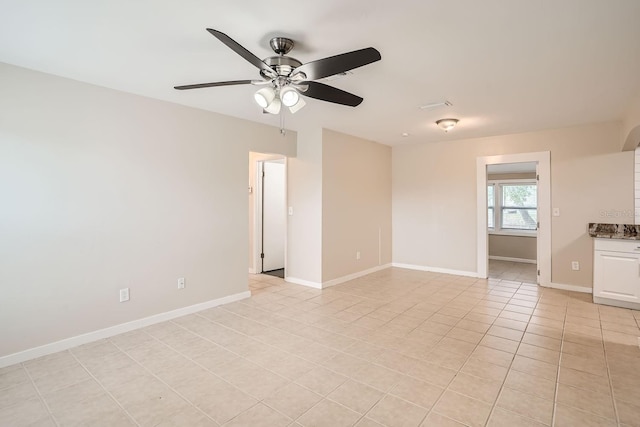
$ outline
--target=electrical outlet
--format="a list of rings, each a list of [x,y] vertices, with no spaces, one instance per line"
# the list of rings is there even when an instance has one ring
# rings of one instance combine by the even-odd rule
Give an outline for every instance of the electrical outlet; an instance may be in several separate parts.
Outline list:
[[[572,261],[571,265],[572,269],[572,270],[576,271],[580,270],[580,266],[578,261]]]
[[[119,298],[120,302],[124,302],[129,301],[130,297],[129,292],[129,288],[123,288],[125,289],[120,289],[119,294]]]
[[[357,251],[356,254],[356,260],[360,260],[361,259],[361,255],[360,251]]]
[[[185,287],[185,278],[179,278],[177,283],[178,285],[178,289],[184,289]]]

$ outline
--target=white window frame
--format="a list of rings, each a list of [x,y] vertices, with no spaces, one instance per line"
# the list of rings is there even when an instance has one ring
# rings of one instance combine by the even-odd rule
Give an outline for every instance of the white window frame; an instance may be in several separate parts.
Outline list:
[[[510,179],[508,180],[487,180],[487,189],[490,185],[494,185],[494,204],[493,208],[494,218],[494,228],[487,227],[488,233],[494,235],[502,235],[526,237],[537,237],[537,230],[509,229],[502,229],[502,198],[503,194],[502,189],[503,185],[523,184],[530,185],[538,185],[537,181],[534,179]]]

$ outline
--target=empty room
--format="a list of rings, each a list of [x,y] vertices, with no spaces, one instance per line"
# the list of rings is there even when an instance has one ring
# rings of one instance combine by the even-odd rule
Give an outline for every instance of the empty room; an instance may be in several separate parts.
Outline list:
[[[640,3],[636,0],[479,1],[461,0],[272,3],[258,2],[201,2],[0,0],[0,426],[262,426],[266,427],[527,426],[640,426]]]

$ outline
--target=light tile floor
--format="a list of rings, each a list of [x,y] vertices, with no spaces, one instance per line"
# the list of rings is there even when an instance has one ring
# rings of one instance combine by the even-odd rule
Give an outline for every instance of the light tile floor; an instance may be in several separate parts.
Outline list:
[[[640,425],[640,385],[639,312],[591,304],[589,295],[541,288],[531,284],[500,280],[484,280],[391,268],[323,291],[292,285],[271,276],[251,276],[251,298],[0,370],[0,426],[128,426],[380,426],[591,426]]]
[[[536,283],[537,275],[537,264],[497,260],[489,259],[488,277],[491,278],[531,283]]]

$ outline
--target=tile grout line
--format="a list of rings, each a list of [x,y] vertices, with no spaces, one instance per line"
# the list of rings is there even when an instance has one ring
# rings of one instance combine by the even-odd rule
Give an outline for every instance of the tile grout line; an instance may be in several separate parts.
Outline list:
[[[357,413],[356,411],[336,401],[329,398],[329,394],[338,389],[343,383],[337,386],[325,396],[318,393],[301,384],[299,384],[294,380],[290,380],[289,378],[283,377],[290,381],[290,384],[295,384],[320,396],[321,396],[321,399],[301,414],[291,422],[295,423],[303,416],[317,406],[324,400],[328,400],[352,412]],[[364,384],[357,380],[318,363],[302,358],[304,360],[317,366],[313,368],[320,367],[344,377],[359,384],[365,385],[381,392],[382,396],[363,414],[358,418],[357,423],[368,414],[378,403],[381,400],[385,397],[387,393],[368,384]],[[197,362],[165,343],[162,344],[181,354],[200,366],[218,377],[232,386],[258,400],[257,404],[240,413],[233,418],[232,419],[236,418],[249,410],[258,404],[261,403],[288,418],[291,418],[289,416],[272,407],[262,399],[258,399],[257,397],[251,395],[238,387],[234,384],[229,382],[225,379],[201,365]],[[246,359],[246,357],[240,354],[236,353],[217,343],[180,324],[176,324],[180,327],[214,344],[250,363],[252,363],[276,375],[282,376],[276,372],[275,372],[270,369],[250,360]],[[210,322],[255,340],[255,338],[251,336],[222,324],[208,318],[199,314],[198,315]],[[326,346],[324,346],[340,353],[363,360],[370,363],[374,363],[366,359]],[[273,348],[276,350],[288,353],[296,357],[300,357],[296,355],[270,344],[257,340],[256,341]],[[238,314],[225,309],[227,312],[261,324],[268,327],[271,327],[255,320]],[[308,339],[291,333],[287,331],[282,331],[294,336],[298,336],[298,337]],[[320,345],[325,345],[317,343]]]
[[[613,405],[615,421],[620,425],[621,423],[615,397],[615,392],[613,386],[613,379],[611,374],[611,370],[609,365],[609,361],[607,355],[608,354],[607,349],[606,343],[602,326],[602,321],[599,308],[598,309],[598,314],[600,326],[600,331],[602,336],[603,344],[603,348],[605,363],[607,371],[607,374],[610,391],[610,395],[611,401]]]
[[[324,400],[328,400],[357,414],[357,412],[346,406],[329,398],[328,395],[345,383],[340,384],[325,396],[320,394],[297,382],[281,375],[274,371],[257,363],[247,359],[243,355],[236,353],[217,343],[182,325],[176,323],[176,325],[197,336],[237,356],[237,357],[262,368],[271,373],[285,378],[291,384],[295,384],[320,396],[322,398],[296,418],[291,420],[294,424],[299,419],[318,405]],[[270,405],[262,399],[260,399],[241,389],[237,386],[197,362],[169,345],[163,342],[159,338],[152,336],[155,339],[159,341],[164,345],[177,352],[202,368],[206,370],[231,386],[250,396],[258,401],[256,404],[238,414],[226,422],[228,422],[238,417],[257,405],[262,404],[290,419],[290,417]],[[343,376],[349,380],[362,384],[356,380],[322,365],[303,358],[300,358],[315,365],[313,369],[321,367],[337,374]],[[255,340],[255,338],[244,333],[214,321],[199,314],[197,315],[210,322]],[[359,418],[358,423],[385,395],[384,391],[377,389],[371,385],[364,384],[384,394],[368,411]],[[291,353],[264,342],[257,340],[256,341],[278,350],[291,354]],[[255,321],[255,320],[238,315],[239,316],[249,320]],[[343,353],[353,357],[358,357],[350,354]],[[220,366],[223,366],[232,362],[228,362]],[[229,313],[236,314],[227,310]],[[300,357],[295,355],[295,357]],[[361,359],[367,361],[366,359]]]
[[[378,364],[372,361],[362,358],[358,356],[347,353],[342,350],[340,350],[334,349],[337,351],[344,354],[364,360],[377,366],[381,366],[382,368],[389,369],[400,374],[417,380],[422,381],[424,381],[420,379],[415,377],[407,373],[403,373],[399,371],[394,370]],[[467,290],[473,287],[474,284],[478,282],[478,280],[477,280],[465,286],[464,290],[460,290],[455,296],[447,300],[447,303],[446,303],[437,311],[431,314],[432,315],[439,312],[440,310],[444,309],[447,304],[454,300],[461,295]],[[243,333],[238,331],[223,324],[218,323],[213,320],[206,318],[209,321],[220,325],[224,327],[239,333]],[[240,317],[260,323],[260,322],[233,312],[225,309],[225,311],[227,311],[232,314],[236,315]],[[486,296],[491,294],[487,293],[482,294],[485,296],[482,299],[478,300],[474,306],[474,307],[481,303],[483,301],[485,301]],[[422,408],[427,410],[427,414],[425,415],[425,419],[431,411],[431,408],[428,409],[426,408]],[[346,311],[349,307],[353,307],[359,303],[356,303],[340,311]],[[390,392],[385,392],[381,390],[378,390],[384,393],[383,397],[379,400],[381,400]],[[376,405],[374,405],[366,412],[364,416],[370,412],[375,406]],[[357,338],[353,338],[354,340],[362,342],[369,344],[365,341],[361,340]],[[437,387],[442,388],[443,388],[443,392],[441,395],[446,391],[446,387],[441,387],[436,385]],[[394,318],[402,314],[408,310],[410,309],[406,309],[403,313],[398,313]],[[325,367],[325,369],[327,369],[333,372],[335,372],[341,375],[343,375],[338,372],[337,372]],[[352,378],[348,377],[351,380],[360,383],[360,382]],[[339,404],[339,403],[332,400],[327,397],[324,397],[331,401]],[[492,288],[498,285],[500,281],[498,281]],[[464,317],[459,319],[457,323],[459,323]],[[421,322],[421,324],[425,322],[428,318]],[[416,289],[418,287],[413,287],[412,290]],[[418,329],[417,325],[413,330]],[[386,322],[382,325],[389,323],[389,321]],[[469,310],[467,314],[471,312],[471,310]],[[296,336],[300,336],[298,335],[292,334],[292,335]],[[345,293],[349,296],[351,294]],[[342,334],[336,333],[340,336]],[[378,307],[381,308],[385,305]],[[413,405],[415,405],[414,403],[410,402]],[[309,325],[314,327],[316,327],[313,325]],[[249,338],[254,338],[250,336],[249,336]],[[421,360],[419,359],[415,359],[419,361]],[[426,382],[430,384],[432,384],[427,381]],[[420,405],[416,405],[416,406],[420,407]],[[412,307],[416,305],[415,303]],[[402,400],[406,400],[401,398],[400,398]],[[506,307],[507,303],[505,303]],[[470,355],[466,358],[470,357]],[[434,366],[438,366],[440,365],[436,365]],[[444,338],[444,336],[441,337]],[[518,288],[519,289],[520,285]],[[336,332],[331,332],[334,333]],[[350,338],[352,337],[347,337]],[[476,346],[477,348],[477,343]],[[398,353],[401,354],[403,353]],[[411,356],[406,356],[409,357]]]
[[[92,379],[98,383],[98,384],[109,397],[123,410],[126,415],[135,425],[140,427],[140,425],[137,421],[129,412],[113,395],[93,374],[78,358],[70,349],[69,352],[76,361],[89,375]],[[86,399],[82,401],[83,403]]]
[[[517,288],[509,288],[511,289],[515,289],[512,294],[510,298],[508,298],[507,302],[500,304],[504,304],[504,306],[500,311],[491,325],[493,325],[498,318],[500,314],[504,311],[512,312],[510,310],[506,310],[505,307],[510,303],[512,299],[518,299],[515,296],[520,288],[525,284],[521,282],[518,286]],[[467,286],[464,290],[459,292],[457,296],[448,300],[447,304],[444,305],[446,305],[452,301],[453,301],[459,296],[463,294],[467,290],[474,287],[472,285],[478,282],[476,281]],[[489,292],[483,293],[483,298],[477,301],[474,307],[478,305],[483,301],[490,301],[486,299],[486,297],[491,295],[489,290]],[[432,412],[432,408],[437,405],[438,400],[439,401],[446,390],[448,386],[443,388],[443,392],[436,402],[429,411],[429,413]],[[496,282],[496,283],[491,289],[495,288],[495,287],[500,285],[501,280],[500,280]],[[473,397],[465,395],[464,393],[465,396],[474,400],[478,400],[480,402],[484,402],[477,399]],[[480,342],[476,343],[476,344],[474,349],[478,347],[479,344],[480,346]],[[471,357],[472,353],[470,353],[467,357],[467,362],[470,357]],[[457,323],[458,323],[464,319],[464,317],[459,319]],[[472,313],[470,312],[474,309],[470,309],[467,313],[467,314]],[[487,335],[488,329],[483,336],[483,337]],[[529,318],[533,315],[532,314],[528,314]],[[463,365],[460,369],[466,364],[466,360]],[[411,375],[405,374],[406,375],[410,377],[412,377]],[[506,281],[509,282],[513,283],[513,281]],[[461,371],[458,368],[457,372]],[[441,389],[443,387],[437,386]],[[527,308],[532,308],[530,307],[524,307]],[[436,313],[440,311],[439,309]],[[506,329],[512,329],[510,328],[506,327],[508,328]],[[499,297],[502,298],[506,298],[504,297]],[[509,320],[511,319],[505,318]],[[454,325],[451,329],[453,329]],[[421,381],[423,380],[417,379]],[[445,308],[447,307],[442,307]]]
[[[535,308],[534,307],[532,313],[533,314],[529,315],[529,319],[526,326],[524,331],[522,331],[522,336],[517,345],[516,350],[507,368],[507,372],[502,382],[500,389],[492,406],[488,418],[484,425],[487,425],[491,419],[497,407],[498,402],[505,388],[505,385],[515,358],[518,354],[519,349],[532,317],[535,312]],[[532,420],[537,421],[529,417],[507,410],[523,418]],[[536,307],[538,306],[541,296],[538,296],[536,303]],[[537,287],[540,288],[540,286],[536,284]],[[528,394],[528,393],[522,392]]]
[[[500,316],[505,309],[505,308],[513,297],[517,292],[523,284],[522,281],[518,287],[519,288],[510,288],[512,289],[516,289],[508,300],[508,301],[504,303],[499,303],[504,305],[504,306],[495,318],[493,322],[491,323],[482,337],[476,344],[475,342],[474,350],[468,354],[465,360],[459,369],[456,370],[456,374],[452,379],[447,386],[443,387],[443,391],[435,402],[429,410],[425,418],[432,412],[449,419],[452,419],[437,412],[433,409],[440,401],[448,389],[448,388],[468,362],[476,349],[480,346],[481,340],[488,335],[488,332],[495,322]],[[474,308],[484,301],[493,302],[485,298],[491,295],[490,291],[485,293],[483,298],[477,301],[477,303],[473,306]],[[457,296],[449,301],[453,301],[458,296],[462,295],[467,290],[473,287],[473,284],[477,283],[477,281],[469,285],[465,290],[460,292]],[[487,404],[483,401],[471,396],[469,396],[466,394],[455,392],[473,400]],[[452,327],[450,330],[456,327],[456,325],[466,318],[466,316],[460,318],[458,322],[454,325]],[[498,280],[496,284],[490,289],[492,290],[502,282],[502,280]],[[465,374],[475,378],[484,379],[471,374],[470,374]],[[487,423],[491,414],[492,410],[491,410],[485,423]],[[468,314],[472,312],[473,308],[466,313]],[[487,285],[489,285],[490,281],[487,281]],[[505,298],[507,297],[497,296],[501,298]],[[500,292],[506,292],[505,290]]]
[[[521,281],[517,288],[512,288],[510,289],[515,289],[512,294],[511,297],[509,297],[507,302],[502,304],[504,304],[504,306],[500,311],[500,312],[494,321],[491,325],[498,319],[500,314],[502,314],[502,312],[507,311],[511,312],[510,310],[506,310],[506,306],[510,303],[512,299],[518,299],[515,296],[522,287],[526,283],[522,282]],[[471,288],[473,288],[473,284],[478,282],[477,281],[467,285],[467,287],[462,291],[458,292],[458,293],[455,297],[448,299],[446,303],[443,304],[445,305],[438,310],[439,311],[434,312],[434,314],[439,312],[443,309],[450,303],[455,300],[458,296],[462,295],[467,290]],[[475,304],[474,307],[478,305],[483,301],[487,301],[486,298],[489,294],[490,296],[490,291],[486,293],[484,293],[484,297]],[[492,287],[491,289],[495,288],[495,287],[500,285],[500,282],[504,281],[502,280],[498,280]],[[532,315],[533,317],[533,312],[532,314],[528,314],[529,320],[528,322],[527,320],[527,327],[530,322]],[[539,304],[540,297],[537,298],[536,307],[537,307],[538,302]],[[506,280],[506,282],[514,283],[513,282],[515,281],[510,280]],[[460,322],[460,321],[464,319],[464,317],[460,318],[456,324]],[[535,308],[528,307],[524,306],[525,308],[529,308],[535,311]],[[412,375],[407,374],[402,374],[414,378]],[[518,348],[519,346],[522,341],[521,339],[518,343]],[[468,397],[476,400],[478,400],[470,396],[466,396]],[[472,309],[467,312],[467,314],[471,313]],[[467,357],[467,361],[470,358],[471,354]],[[526,328],[525,331],[522,331],[523,335],[526,331]],[[513,328],[505,327],[508,329],[512,329]],[[477,342],[476,347],[480,344],[478,343]],[[539,285],[534,285],[537,286],[539,290]],[[515,355],[514,353],[514,358],[517,353],[517,350]],[[494,404],[494,406],[497,401],[497,398]],[[454,329],[452,328],[456,325],[453,325],[451,329]],[[415,379],[417,379],[421,381],[423,381],[418,378]],[[437,403],[437,402],[433,405],[434,407]],[[483,334],[486,336],[487,334],[488,333]],[[506,377],[503,382],[506,381]],[[524,416],[524,418],[529,418],[525,416]],[[566,306],[565,308],[565,313],[566,311]],[[506,318],[506,319],[511,320],[511,319]],[[517,414],[518,415],[522,416],[523,415]],[[431,412],[431,409],[428,411]],[[518,313],[520,312],[516,312],[514,313]],[[538,359],[534,359],[532,360],[536,360]],[[445,390],[446,392],[446,388],[445,386]],[[530,284],[533,285],[535,284]],[[503,298],[505,297],[500,297]],[[522,300],[525,301],[527,300]],[[524,313],[519,313],[522,314]],[[414,328],[415,329],[418,327]],[[512,361],[513,363],[513,358]],[[435,365],[438,366],[440,365]],[[493,408],[492,411],[493,413]]]
[[[209,419],[217,424],[219,423],[201,409],[195,404],[172,386],[159,377],[153,372],[139,361],[130,355],[127,350],[123,350],[118,344],[112,342],[112,344],[146,371],[154,378],[159,381],[186,402]],[[184,357],[213,375],[222,381],[239,390],[239,388],[189,357],[169,345],[158,338],[144,331],[142,331],[154,340]],[[246,394],[255,399],[260,403],[260,399],[247,393]],[[246,410],[235,416],[229,420],[225,421],[225,423],[230,421],[237,416],[247,411]],[[257,405],[252,405],[248,410]],[[172,414],[175,414],[181,410],[178,410]],[[192,331],[188,330],[188,332],[193,333]]]
[[[488,332],[498,318],[503,309],[501,309],[499,314],[495,318],[493,322],[491,323],[482,337],[475,345],[473,351],[469,353],[464,362],[456,372],[456,374],[443,390],[443,391],[438,398],[434,403],[425,417],[425,420],[431,413],[435,413],[449,419],[452,419],[439,413],[434,410],[434,409],[442,399],[451,384],[466,365],[484,337],[487,336]],[[478,306],[482,301],[486,301],[486,296],[490,295],[490,291],[485,294],[483,298],[477,302],[474,306],[474,308]],[[472,397],[462,394],[465,396],[483,403],[486,403]],[[488,421],[491,413],[490,412],[485,423],[485,425]],[[463,316],[456,324],[456,325],[465,318]],[[489,285],[489,281],[487,279],[487,285]],[[467,289],[473,286],[474,285],[470,285]],[[495,288],[495,284],[491,289]],[[508,303],[504,303],[505,307]],[[471,313],[472,309],[468,312]],[[497,283],[500,283],[500,279]],[[467,374],[473,376],[475,375]],[[453,420],[457,422],[457,420]]]
[[[334,391],[343,384],[339,385],[325,396],[320,394],[301,384],[299,384],[294,380],[283,376],[274,371],[248,359],[244,356],[238,353],[236,353],[217,343],[180,324],[176,324],[176,325],[197,336],[237,356],[237,357],[255,365],[275,375],[285,378],[289,383],[287,384],[294,384],[299,386],[316,394],[322,398],[296,418],[292,419],[292,423],[296,423],[302,416],[318,405],[324,400],[328,400],[345,408],[352,412],[357,413],[344,405],[329,398],[328,395]],[[277,409],[271,406],[263,399],[261,399],[243,390],[219,375],[200,364],[188,356],[164,342],[160,339],[151,335],[150,336],[169,348],[185,357],[200,367],[206,370],[224,382],[257,400],[257,403],[249,408],[241,412],[226,422],[228,422],[236,418],[245,413],[257,405],[262,404],[290,419],[290,417]],[[324,366],[303,358],[306,361],[315,365],[314,368],[321,367],[337,374],[344,376],[348,379],[362,384],[358,381]],[[249,338],[254,339],[255,338],[216,322],[203,316],[202,317],[206,320],[240,334],[244,335]],[[286,352],[286,351],[267,343],[256,340],[261,343],[280,351]],[[384,394],[383,390],[375,389],[381,392]],[[232,362],[228,362],[221,365],[222,366]],[[359,421],[362,417],[366,416],[366,414],[357,420]],[[273,391],[286,387],[284,386]],[[253,320],[253,319],[246,318],[246,319]],[[167,383],[166,385],[171,388]],[[355,357],[357,356],[349,355]],[[376,387],[368,386],[374,388]],[[163,381],[159,378],[160,381]],[[187,399],[185,399],[190,403]]]
[[[52,412],[50,408],[36,384],[31,374],[28,370],[24,362],[20,363],[28,378],[31,384],[35,390],[41,403],[43,404],[48,413],[50,419],[53,420],[54,424],[59,427],[60,425],[55,417]]]
[[[555,426],[557,411],[557,402],[560,383],[559,381],[563,354],[563,348],[564,348],[567,316],[568,308],[568,303],[564,310],[562,332],[560,340],[560,354],[559,356],[555,382],[553,404],[553,408],[551,426]]]
[[[310,338],[309,335],[305,336],[299,335],[294,332],[291,332],[291,328],[281,329],[273,325],[271,319],[265,324],[253,317],[249,317],[227,309],[222,306],[221,307],[226,313],[260,324],[270,329],[278,331],[297,338],[301,338],[314,343],[331,350],[338,354],[342,354],[359,359],[378,367],[381,367],[408,377],[409,378],[415,378],[420,381],[425,381],[426,383],[433,384],[428,381],[417,378],[407,373],[402,372],[377,363],[377,357],[366,357],[353,353],[349,353],[347,350],[357,343],[363,343],[386,351],[395,352],[391,346],[380,346],[377,344],[372,344],[360,335],[353,333],[356,331],[342,332],[338,331],[339,323],[331,324],[331,328],[325,328],[324,320],[330,320],[333,314],[338,313],[345,312],[353,313],[359,316],[355,319],[359,319],[377,311],[387,304],[377,306],[380,300],[375,298],[369,298],[362,296],[362,292],[371,286],[364,286],[355,287],[353,293],[346,292],[336,289],[342,296],[338,297],[333,301],[338,300],[343,298],[347,298],[351,304],[343,307],[338,310],[333,312],[326,310],[320,313],[321,309],[317,314],[318,317],[312,323],[300,322],[302,329],[311,328],[317,329],[331,334],[341,336],[353,340],[353,343],[345,346],[340,345],[339,340],[337,346],[321,344],[314,338]],[[477,307],[484,301],[489,301],[486,299],[490,294],[490,290],[499,285],[499,281],[490,288],[486,293],[482,294],[479,292],[467,292],[477,288],[473,285],[479,282],[479,279],[471,283],[460,281],[450,281],[439,284],[440,288],[429,287],[435,291],[433,294],[442,296],[438,301],[439,307],[437,311],[431,312],[429,317],[423,319],[422,317],[415,317],[406,313],[418,304],[415,304],[399,313],[396,311],[402,307],[402,305],[395,307],[393,312],[395,316],[383,322],[382,325],[390,323],[399,316],[404,315],[421,320],[419,324],[413,327],[403,334],[404,338],[417,329],[435,314],[440,313],[446,308],[450,308],[458,310],[463,310],[467,312],[463,317],[458,319],[455,325],[451,326],[446,335],[436,334],[440,336],[438,342],[448,336],[449,331],[459,326],[456,326],[471,313],[473,309],[460,308],[460,306],[454,305],[459,298],[463,297],[467,297],[466,302],[473,298],[474,300],[481,295],[483,296],[474,303],[473,307]],[[284,296],[276,301],[287,299],[286,304],[274,302],[283,309],[272,311],[262,308],[257,305],[243,304],[247,307],[260,309],[265,315],[276,316],[288,321],[295,321],[294,316],[282,315],[278,311],[284,311],[293,308],[294,304],[290,304],[290,299],[296,299],[294,295],[285,295],[280,293],[288,290],[286,288],[279,291],[268,291],[273,294],[277,293]],[[239,330],[213,320],[206,318],[207,321],[218,325],[235,333],[244,335],[244,336],[261,344],[275,349],[306,361],[314,365],[314,367],[321,367],[333,372],[337,372],[332,369],[293,353],[289,351],[263,341],[256,339],[255,336],[244,333]],[[555,419],[557,402],[556,403],[559,384],[559,380],[560,362],[562,358],[562,350],[565,344],[564,339],[569,306],[566,302],[563,321],[563,328],[561,340],[560,355],[558,362],[558,369],[556,373],[556,385],[554,395],[554,406],[552,418],[552,423],[555,423]],[[396,293],[397,287],[393,287],[387,294],[393,296],[393,301],[405,299],[416,291],[426,287],[428,282],[437,282],[439,276],[433,276],[427,281],[413,287],[413,282],[407,292],[400,293]],[[607,374],[609,377],[609,388],[611,392],[611,398],[613,402],[616,420],[619,417],[614,396],[609,361],[607,357],[606,346],[605,349],[605,362],[607,366]],[[368,301],[375,302],[375,309],[364,314],[361,314],[356,311],[350,312],[348,310],[362,303],[366,304]],[[51,418],[55,424],[58,424],[50,409],[36,385],[33,379],[24,366],[21,368],[25,370],[42,403],[44,404]],[[145,334],[150,336],[152,339],[173,350],[195,363],[195,361],[183,353],[161,339],[150,334],[144,330]],[[518,292],[523,287],[524,283],[520,283],[517,289],[509,299],[507,303],[503,303],[505,307],[500,310],[499,314],[491,324],[494,325],[500,314],[511,310],[506,310],[506,306],[512,303]],[[365,418],[372,408],[374,408],[380,400],[390,395],[405,400],[395,395],[392,392],[394,385],[389,390],[385,392],[381,390],[383,396],[363,415],[361,415],[357,422]],[[93,375],[88,370],[84,364],[80,362],[73,352],[69,351],[75,359],[84,369],[88,371],[91,376],[103,389],[120,406],[124,409],[119,403]],[[226,347],[221,345],[216,342],[192,332],[189,328],[179,324],[175,323],[179,327],[212,343],[218,347],[222,348],[229,352]],[[269,369],[261,364],[248,359],[244,356],[231,352],[240,358],[259,367],[275,374],[281,375],[276,372]],[[444,367],[443,365],[431,362],[422,358],[410,356],[406,353],[396,353],[399,355],[419,361],[431,364],[438,367]],[[172,387],[162,381],[137,360],[132,359],[146,371],[150,372],[152,376],[157,378],[164,384],[168,386],[172,391],[176,391]],[[397,330],[399,331],[381,332],[392,337],[399,337],[403,328],[402,327]],[[328,396],[331,392],[326,395],[320,395],[321,399],[318,403],[326,399],[339,405],[346,408],[346,406],[332,400]],[[452,290],[456,295],[452,297],[450,292],[441,292],[447,285],[453,285]],[[504,386],[506,380],[506,376],[505,379],[491,411],[489,415],[489,420],[495,406]],[[473,352],[467,356],[467,357],[459,369],[456,369],[456,376],[460,371],[467,363]],[[126,356],[130,357],[128,352],[123,350],[115,343],[111,343]],[[600,331],[601,337],[604,333],[602,327],[602,319],[599,315]],[[352,325],[355,320],[347,321],[340,321],[346,326]],[[534,307],[534,313],[528,315],[529,319],[527,323],[527,328],[530,323],[532,317],[536,312]],[[306,294],[310,296],[300,301],[307,301],[318,296],[318,295],[313,296]],[[229,383],[214,372],[208,371],[223,381]],[[439,400],[449,386],[441,387],[443,391],[438,399]],[[290,384],[296,384],[296,380],[292,380],[288,377],[286,377]],[[540,304],[542,297],[537,297],[536,307]],[[318,309],[320,309],[325,305],[329,305],[330,303],[324,304],[318,304]],[[351,380],[359,383],[358,380],[352,378],[348,375],[345,376]],[[411,326],[411,324],[398,323],[399,326]],[[427,412],[426,418],[432,411],[435,404]],[[475,344],[474,351],[480,344],[482,339]],[[519,349],[524,340],[520,339],[518,346]],[[512,359],[510,366],[506,371],[509,372],[513,363],[513,358]],[[636,325],[640,321],[634,317]],[[457,301],[461,304],[464,304],[464,301]],[[462,328],[473,332],[476,332],[470,329]],[[265,404],[262,400],[258,399],[259,402]],[[485,331],[483,338],[488,334]],[[298,385],[306,389],[309,389],[299,384]],[[305,291],[294,294],[299,295]],[[460,339],[453,337],[448,337],[452,339]],[[238,388],[236,385],[231,384],[233,387]],[[356,300],[361,300],[358,302],[352,303]],[[339,375],[343,376],[345,375],[338,372]],[[523,334],[527,333],[525,328]],[[513,357],[515,357],[517,354],[517,350]],[[255,408],[255,405],[248,409]],[[280,412],[272,408],[275,412]],[[331,359],[329,358],[320,363]],[[465,342],[470,342],[463,340],[459,340]],[[126,410],[125,413],[130,416]],[[189,402],[186,398],[184,401]],[[331,307],[334,309],[338,307]],[[581,317],[583,315],[577,314]],[[279,285],[275,284],[274,287]],[[464,286],[463,290],[460,289]],[[178,392],[177,394],[182,397]],[[412,403],[413,405],[420,406]],[[515,313],[519,313],[517,310]],[[371,330],[377,330],[377,328]],[[456,352],[454,354],[460,354]],[[531,308],[526,306],[523,307]],[[455,306],[449,307],[451,305]]]
[[[426,420],[431,413],[435,413],[444,417],[448,419],[452,419],[434,411],[434,409],[441,400],[450,385],[455,379],[460,371],[465,365],[475,350],[478,346],[482,338],[475,345],[473,351],[469,353],[462,364],[459,369],[456,370],[456,374],[454,376],[449,382],[446,387],[442,387],[442,391],[431,407],[430,407],[420,423],[421,426]],[[454,298],[451,301],[458,297],[471,288],[476,281],[467,286],[464,291],[462,291]],[[483,298],[477,301],[473,306],[474,308],[478,306],[484,299],[490,293],[486,293]],[[461,317],[452,328],[447,332],[449,332],[459,324],[465,317]],[[473,309],[472,309],[467,312],[467,314],[471,313]],[[486,335],[486,331],[483,335],[483,339]],[[437,342],[439,343],[446,335]],[[427,321],[430,318],[427,318],[423,323]],[[439,313],[442,308],[436,312]],[[489,330],[490,326],[486,329]],[[418,328],[416,327],[414,330]],[[430,382],[424,381],[428,383]],[[472,397],[466,396],[470,398]]]

